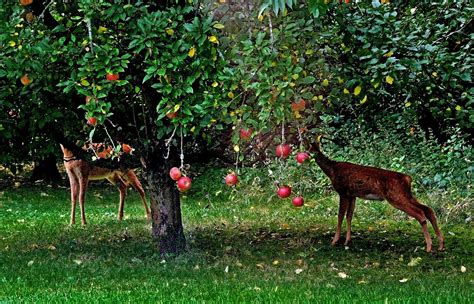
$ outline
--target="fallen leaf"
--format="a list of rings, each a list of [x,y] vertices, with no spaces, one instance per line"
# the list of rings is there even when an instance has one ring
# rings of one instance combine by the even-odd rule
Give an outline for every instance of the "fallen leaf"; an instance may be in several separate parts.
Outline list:
[[[386,80],[387,83],[391,85],[392,83],[393,85],[394,79],[389,75],[387,75],[385,80]]]
[[[399,281],[400,283],[404,283],[408,281],[408,279],[406,278],[401,279]]]
[[[34,263],[33,259],[32,261],[31,259],[27,264],[28,266],[32,266]]]
[[[460,271],[463,273],[465,273],[467,270],[465,266],[461,266]]]
[[[262,263],[258,263],[257,262],[256,267],[263,270],[264,268],[264,264]]]
[[[422,260],[422,258],[420,257],[415,257],[417,258],[412,258],[408,264],[407,265],[411,267],[417,266]]]
[[[226,273],[230,272],[229,271],[229,266],[226,266],[225,270],[223,271]]]
[[[48,250],[56,250],[56,247],[54,245],[50,245],[46,248],[48,248]]]
[[[339,277],[345,279],[349,277],[346,273],[343,272],[339,272],[338,275]]]
[[[304,260],[303,259],[300,259],[296,260],[296,265],[301,267],[302,266],[304,265]]]
[[[81,265],[82,263],[82,261],[77,259],[72,261],[74,262],[74,263],[78,265]]]
[[[276,266],[280,264],[278,260],[275,260],[271,263]]]
[[[297,274],[301,274],[299,273],[303,272],[303,269],[299,268],[295,270],[296,275]]]

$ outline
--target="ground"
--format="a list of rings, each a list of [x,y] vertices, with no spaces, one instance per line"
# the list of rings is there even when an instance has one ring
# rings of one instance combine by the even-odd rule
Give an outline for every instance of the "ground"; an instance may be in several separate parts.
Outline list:
[[[6,189],[0,192],[0,302],[169,302],[178,303],[201,302],[238,303],[246,302],[331,303],[387,302],[392,303],[422,302],[431,303],[474,303],[474,234],[471,223],[440,221],[446,237],[447,251],[427,254],[423,251],[424,243],[419,224],[382,202],[358,202],[353,223],[354,237],[350,246],[329,246],[336,223],[337,197],[330,195],[308,197],[305,206],[299,209],[292,207],[290,201],[255,192],[245,197],[222,186],[217,193],[206,193],[202,189],[183,196],[183,218],[189,250],[182,256],[164,259],[159,256],[150,236],[150,225],[146,220],[138,195],[131,190],[125,206],[125,221],[117,222],[118,192],[111,186],[96,183],[91,186],[87,196],[86,213],[89,225],[68,227],[70,205],[68,189],[37,185]],[[196,179],[192,189],[200,189],[200,181]]]

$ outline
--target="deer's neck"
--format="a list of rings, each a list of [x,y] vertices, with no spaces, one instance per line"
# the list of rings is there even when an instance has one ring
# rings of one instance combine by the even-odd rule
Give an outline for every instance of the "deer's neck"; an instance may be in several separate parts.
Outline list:
[[[320,151],[319,150],[316,154],[316,162],[318,165],[327,176],[332,180],[332,179],[334,175],[334,166],[335,162],[326,156]]]

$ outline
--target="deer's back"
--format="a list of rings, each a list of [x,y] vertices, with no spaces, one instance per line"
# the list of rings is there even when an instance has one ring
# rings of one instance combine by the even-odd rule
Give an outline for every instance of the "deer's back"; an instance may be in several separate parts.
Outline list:
[[[391,191],[398,191],[402,188],[405,190],[410,189],[411,179],[408,175],[393,171],[372,167],[354,164],[346,162],[337,162],[334,166],[334,173],[331,180],[336,191],[340,194],[354,196],[371,200],[384,200]]]

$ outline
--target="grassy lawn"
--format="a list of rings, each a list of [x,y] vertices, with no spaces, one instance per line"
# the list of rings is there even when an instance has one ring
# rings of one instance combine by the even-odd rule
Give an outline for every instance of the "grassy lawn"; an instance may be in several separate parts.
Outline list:
[[[306,206],[299,209],[293,208],[289,200],[284,201],[254,191],[246,198],[219,185],[222,192],[205,194],[205,182],[213,177],[197,179],[191,192],[183,198],[183,214],[189,252],[177,258],[164,260],[158,255],[150,236],[150,225],[146,221],[138,195],[132,190],[126,201],[124,222],[119,223],[116,219],[119,192],[109,185],[92,184],[87,196],[86,210],[89,226],[68,226],[70,206],[68,189],[39,186],[4,190],[0,192],[0,302],[82,302],[169,302],[178,303],[201,302],[236,303],[250,302],[327,303],[356,303],[360,302],[391,303],[474,303],[474,234],[472,224],[441,222],[446,238],[447,252],[427,254],[423,250],[424,242],[419,224],[382,202],[358,202],[353,223],[354,237],[349,247],[329,246],[336,224],[337,200],[335,196],[307,198]]]

